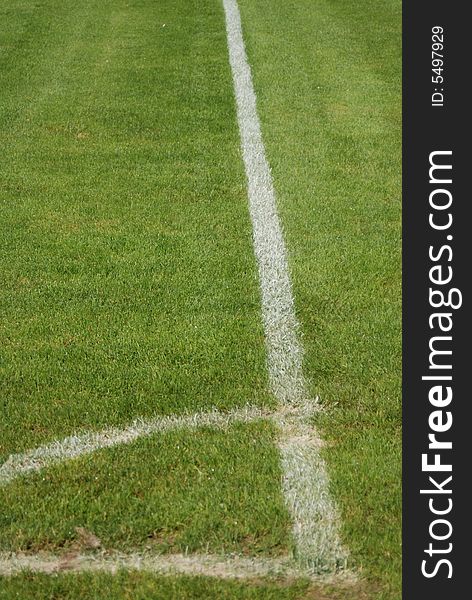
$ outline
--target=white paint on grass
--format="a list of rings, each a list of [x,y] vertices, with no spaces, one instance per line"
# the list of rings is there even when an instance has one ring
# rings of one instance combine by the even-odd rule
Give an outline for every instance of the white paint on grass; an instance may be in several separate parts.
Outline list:
[[[24,554],[0,555],[0,575],[10,576],[25,570],[45,573],[98,571],[115,573],[121,569],[144,571],[160,574],[208,575],[220,578],[227,578],[244,579],[271,575],[278,576],[282,574],[288,576],[293,575],[300,576],[300,572],[286,559],[254,559],[237,556],[218,556],[207,554],[188,554],[149,555],[136,553],[126,554],[81,554],[75,553],[65,554],[61,556],[47,553],[31,555]]]
[[[347,568],[347,553],[341,543],[339,532],[340,520],[337,508],[329,491],[329,482],[325,464],[320,454],[321,441],[311,426],[298,420],[298,422],[282,426],[279,441],[283,478],[283,492],[293,520],[293,533],[296,544],[296,558],[302,568],[313,573],[337,572]]]
[[[254,249],[258,265],[262,300],[262,309],[268,355],[268,367],[272,391],[281,402],[299,402],[307,399],[302,371],[302,352],[297,337],[298,324],[295,315],[285,247],[276,207],[274,190],[269,166],[266,157],[256,106],[256,98],[252,82],[251,72],[245,52],[238,6],[236,0],[223,0],[225,10],[229,56],[233,77],[242,150],[248,185],[249,206],[253,229]]]
[[[95,432],[87,432],[55,441],[47,445],[18,454],[12,454],[0,468],[0,486],[5,486],[21,475],[40,470],[53,464],[94,452],[100,449],[133,442],[140,437],[182,429],[190,430],[207,426],[220,428],[228,426],[234,423],[248,423],[268,416],[268,412],[258,407],[249,406],[227,412],[211,411],[179,416],[168,416],[158,417],[148,420],[140,419],[136,420],[130,425],[124,428],[108,428]]]
[[[242,151],[248,185],[249,209],[253,227],[254,250],[258,265],[262,302],[262,312],[268,356],[268,366],[271,389],[282,407],[289,405],[303,405],[310,401],[302,371],[303,351],[298,339],[298,324],[296,319],[285,245],[277,212],[275,196],[271,173],[266,157],[256,105],[256,97],[244,45],[239,8],[236,0],[224,0],[229,57],[233,78]],[[319,453],[320,441],[315,432],[298,417],[282,422],[280,448],[283,470],[283,487],[286,501],[294,521],[294,534],[297,558],[301,564],[317,571],[335,571],[346,564],[347,554],[340,542],[338,512],[329,493],[329,484],[325,465]]]
[[[41,553],[32,555],[24,554],[0,554],[0,577],[14,576],[24,571],[49,574],[68,572],[76,573],[87,572],[102,572],[115,574],[123,570],[132,570],[148,572],[157,575],[172,575],[208,576],[217,578],[247,580],[263,577],[274,578],[294,579],[304,575],[310,577],[310,574],[301,572],[299,567],[287,558],[251,558],[234,555],[220,556],[208,554],[179,554],[157,555],[133,553],[124,554],[104,552],[97,554],[90,553],[82,554],[70,552],[60,555]],[[348,584],[355,581],[343,575],[334,579],[326,578],[312,578],[325,583],[341,582]]]

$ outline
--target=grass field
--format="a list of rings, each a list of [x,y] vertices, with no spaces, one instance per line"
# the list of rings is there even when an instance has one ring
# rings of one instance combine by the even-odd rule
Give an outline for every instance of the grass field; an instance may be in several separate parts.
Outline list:
[[[0,460],[74,434],[128,426],[133,420],[216,411],[226,414],[249,405],[271,415],[280,408],[270,391],[258,275],[223,10],[221,0],[82,0],[6,0],[0,8],[0,203],[1,287],[0,296]],[[360,0],[239,0],[244,38],[258,104],[258,111],[286,244],[310,397],[319,396],[323,411],[310,418],[325,441],[323,453],[340,517],[342,542],[349,551],[351,579],[313,582],[304,571],[288,578],[259,576],[240,582],[212,576],[160,575],[123,569],[116,573],[23,573],[1,580],[0,598],[227,598],[348,600],[394,600],[400,597],[401,566],[400,305],[400,2]],[[55,464],[0,486],[0,553],[72,555],[137,552],[160,556],[200,553],[275,561],[297,553],[290,510],[283,493],[278,421],[259,417],[248,422],[161,432]]]
[[[2,432],[2,456],[68,433],[79,427],[90,428],[128,422],[133,416],[231,407],[249,402],[267,404],[263,337],[242,166],[238,158],[238,137],[221,15],[209,1],[193,6],[187,3],[55,2],[38,3],[8,2],[2,71],[2,276],[2,396],[7,426]]]
[[[399,597],[401,566],[401,417],[400,396],[401,374],[400,206],[401,168],[401,3],[380,0],[279,2],[240,0],[249,58],[252,64],[266,146],[273,172],[291,260],[294,289],[306,354],[306,370],[314,394],[319,394],[327,410],[321,423],[333,488],[342,508],[345,533],[350,549],[363,571],[386,585],[388,595]]]

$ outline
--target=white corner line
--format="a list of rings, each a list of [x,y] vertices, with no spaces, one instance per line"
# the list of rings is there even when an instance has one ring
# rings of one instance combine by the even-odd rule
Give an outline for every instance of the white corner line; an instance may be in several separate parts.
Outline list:
[[[60,462],[121,444],[128,444],[141,437],[182,429],[195,429],[207,426],[220,428],[228,426],[234,423],[248,423],[269,416],[269,411],[253,406],[247,406],[225,412],[216,410],[178,416],[165,416],[148,419],[137,419],[128,426],[121,428],[106,428],[97,432],[89,431],[68,437],[37,448],[28,450],[23,453],[13,454],[0,466],[0,487],[7,485],[19,476],[31,473]]]
[[[277,211],[275,193],[269,165],[266,156],[257,109],[251,70],[246,54],[237,0],[222,0],[225,13],[228,51],[233,80],[242,152],[248,187],[249,210],[253,228],[254,251],[258,267],[270,386],[282,410],[288,406],[306,405],[311,403],[302,371],[303,353],[298,337],[299,326],[296,317],[285,244]],[[279,448],[282,462],[284,495],[293,520],[293,533],[296,546],[295,554],[300,564],[315,572],[329,571],[335,572],[347,565],[347,551],[341,544],[339,514],[330,494],[326,466],[320,454],[321,441],[312,427],[301,419],[288,419],[281,423]]]

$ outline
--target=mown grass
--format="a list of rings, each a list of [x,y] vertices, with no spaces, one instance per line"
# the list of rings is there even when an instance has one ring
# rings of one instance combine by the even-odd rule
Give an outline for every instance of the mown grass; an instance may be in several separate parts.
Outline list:
[[[0,457],[75,431],[128,422],[136,416],[239,406],[246,403],[269,404],[258,288],[247,203],[221,6],[212,0],[198,2],[126,0],[43,0],[35,2],[9,0],[0,7],[0,137],[2,148],[0,168],[0,275],[0,404],[1,408]]]
[[[286,2],[240,0],[244,32],[259,101],[259,112],[288,247],[298,316],[302,326],[306,369],[313,395],[319,395],[326,412],[317,422],[328,445],[326,452],[333,492],[342,511],[344,539],[361,574],[375,585],[375,598],[399,599],[401,575],[401,445],[400,422],[401,340],[400,208],[401,168],[401,7],[399,1],[305,0]]]
[[[78,430],[130,422],[135,416],[175,413],[273,402],[268,393],[258,288],[221,6],[211,2],[97,1],[43,0],[33,3],[11,0],[1,6],[0,131],[3,153],[0,169],[1,245],[0,337],[1,457]],[[284,554],[291,549],[290,522],[281,496],[279,463],[271,424],[261,423],[219,431],[178,432],[95,453],[14,482],[0,491],[0,546],[3,551],[67,551],[81,546],[81,530],[100,539],[101,548],[158,552],[235,552],[252,556]],[[260,595],[240,586],[148,579],[118,596],[124,575],[114,583],[100,575],[49,580],[26,576],[0,582],[8,597],[106,597],[187,595],[210,593]]]
[[[0,339],[0,457],[80,429],[129,422],[134,416],[269,403],[259,299],[221,4],[216,1],[93,0],[7,0],[0,9],[0,138],[3,152],[0,166],[1,244]],[[400,22],[398,2],[337,0],[268,1],[239,0],[267,149],[288,246],[298,315],[302,326],[306,373],[327,411],[316,423],[322,427],[333,491],[342,511],[344,539],[366,584],[349,589],[311,586],[302,581],[286,586],[258,582],[247,585],[200,578],[159,578],[144,574],[35,576],[28,574],[2,581],[0,598],[308,598],[393,600],[400,597],[400,309],[400,208]],[[260,424],[220,431],[157,436],[55,467],[2,489],[1,547],[8,550],[68,549],[77,543],[77,526],[94,533],[106,548],[152,547],[153,551],[211,550],[275,555],[290,548],[289,525],[280,494],[280,475],[271,427]]]
[[[157,577],[144,573],[129,573],[121,572],[115,575],[93,575],[87,574],[54,576],[25,574],[8,580],[0,591],[0,598],[6,600],[29,597],[38,600],[70,600],[80,598],[84,600],[95,600],[99,598],[105,600],[206,600],[210,599],[227,600],[237,598],[241,600],[297,600],[305,596],[307,583],[297,583],[286,586],[261,581],[257,585],[199,577]]]
[[[235,425],[222,431],[203,428],[195,432],[182,431],[141,439],[130,445],[108,449],[64,463],[0,489],[0,550],[7,551],[39,552],[43,550],[61,552],[81,545],[81,533],[84,529],[100,539],[102,550],[169,552],[210,552],[221,554],[235,552],[251,556],[287,554],[291,548],[290,525],[279,484],[281,475],[272,425],[266,421],[245,425]]]
[[[160,577],[142,572],[128,572],[120,571],[114,575],[102,574],[58,574],[50,575],[26,573],[5,580],[4,585],[0,590],[0,600],[10,600],[17,598],[33,598],[37,600],[95,600],[99,598],[105,600],[206,600],[210,599],[224,600],[367,600],[372,597],[368,588],[362,584],[338,586],[311,583],[305,579],[287,582],[262,579],[245,582],[230,581],[207,577],[170,576]]]

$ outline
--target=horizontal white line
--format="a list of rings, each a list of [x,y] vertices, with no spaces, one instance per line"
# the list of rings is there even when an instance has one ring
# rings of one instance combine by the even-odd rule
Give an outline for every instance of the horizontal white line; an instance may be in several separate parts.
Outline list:
[[[128,444],[141,437],[181,429],[194,429],[207,426],[222,428],[234,423],[245,423],[270,416],[268,411],[258,407],[246,406],[246,407],[225,412],[216,411],[196,413],[191,415],[157,417],[149,420],[139,419],[124,428],[107,428],[100,431],[73,435],[26,452],[12,455],[0,466],[0,487],[9,484],[17,477],[42,469],[55,463],[70,459],[105,448],[123,444]]]
[[[288,558],[251,558],[234,555],[222,556],[207,554],[178,554],[156,555],[134,553],[124,554],[106,552],[99,554],[86,554],[72,553],[61,555],[46,553],[32,555],[22,554],[0,554],[0,576],[12,576],[25,571],[49,574],[65,572],[104,572],[115,574],[122,569],[144,571],[159,575],[184,575],[197,576],[201,575],[227,579],[250,579],[266,577],[294,579],[303,577],[328,583],[338,581],[355,582],[354,576],[346,571],[336,576],[322,577],[315,577],[304,571]]]

